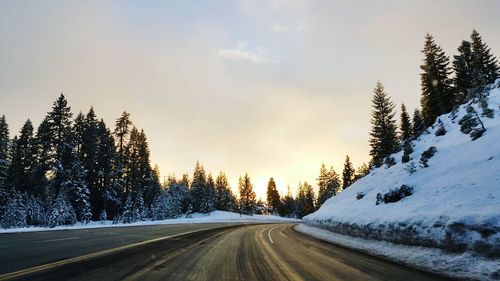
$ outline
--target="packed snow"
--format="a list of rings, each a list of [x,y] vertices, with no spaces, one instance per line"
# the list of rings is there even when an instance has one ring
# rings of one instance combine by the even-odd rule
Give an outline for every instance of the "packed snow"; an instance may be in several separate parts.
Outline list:
[[[262,222],[262,223],[285,222],[298,222],[299,220],[270,215],[241,215],[237,213],[222,211],[215,211],[206,214],[200,213],[195,213],[188,216],[190,217],[183,216],[175,219],[157,220],[149,220],[131,223],[119,223],[115,224],[111,221],[90,222],[86,224],[79,223],[69,226],[58,226],[53,228],[45,227],[29,227],[5,229],[0,228],[0,233],[7,233],[30,232],[42,231],[65,230],[86,229],[93,228],[116,227],[142,226],[149,225],[183,224],[200,223],[257,223]]]
[[[414,152],[409,163],[401,163],[402,151],[393,155],[397,163],[390,167],[384,166],[371,170],[369,174],[352,185],[338,195],[327,200],[318,211],[303,218],[303,223],[341,234],[367,239],[384,241],[412,246],[420,246],[431,248],[424,251],[444,251],[458,260],[470,257],[471,261],[475,259],[498,259],[500,254],[500,79],[489,87],[488,107],[493,110],[493,119],[481,115],[482,109],[477,103],[471,106],[478,112],[486,130],[480,139],[472,140],[470,135],[461,132],[459,122],[463,116],[467,114],[466,105],[462,105],[454,112],[440,116],[434,125],[425,133],[412,143]],[[412,254],[406,258],[402,257],[395,258],[418,267],[424,267],[434,271],[445,272],[446,268],[440,260],[440,254],[430,255],[428,261]],[[381,203],[376,206],[377,194],[383,195],[403,185],[413,188],[412,194],[394,203]],[[422,153],[433,146],[437,149],[434,155],[428,161],[428,167],[419,162]],[[476,279],[500,278],[500,266],[497,262],[487,278],[478,272]],[[465,263],[461,274],[475,274],[477,267]],[[440,127],[444,127],[446,131],[445,135],[435,134]],[[340,239],[337,243],[348,245],[349,239]],[[380,252],[375,249],[365,249],[370,252]]]

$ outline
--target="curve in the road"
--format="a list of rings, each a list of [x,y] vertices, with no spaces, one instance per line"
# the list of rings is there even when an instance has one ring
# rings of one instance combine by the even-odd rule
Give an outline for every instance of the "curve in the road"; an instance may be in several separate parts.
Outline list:
[[[327,243],[296,232],[291,224],[264,224],[214,228],[172,236],[126,246],[122,248],[93,256],[89,256],[30,271],[8,277],[14,279],[37,280],[207,280],[406,280],[443,280],[438,277]]]

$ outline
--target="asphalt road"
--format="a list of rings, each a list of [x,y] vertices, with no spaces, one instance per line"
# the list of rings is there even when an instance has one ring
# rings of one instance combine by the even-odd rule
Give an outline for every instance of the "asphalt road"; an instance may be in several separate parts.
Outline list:
[[[330,244],[296,232],[291,224],[230,225],[226,224],[198,224],[194,225],[171,225],[81,230],[0,235],[0,275],[0,280],[259,280],[443,280],[438,277]]]

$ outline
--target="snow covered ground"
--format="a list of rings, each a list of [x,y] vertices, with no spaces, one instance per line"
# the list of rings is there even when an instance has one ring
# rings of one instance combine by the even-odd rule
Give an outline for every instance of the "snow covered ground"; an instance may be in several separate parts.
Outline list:
[[[445,135],[437,137],[435,133],[440,126],[438,120],[430,130],[413,143],[414,152],[410,155],[415,167],[414,173],[410,173],[409,165],[401,163],[402,151],[393,155],[397,164],[389,168],[383,166],[374,170],[338,195],[328,200],[318,211],[303,218],[303,224],[324,229],[332,232],[365,239],[384,241],[411,246],[427,247],[426,251],[437,251],[446,252],[450,259],[462,260],[463,274],[468,271],[474,274],[479,267],[472,264],[483,259],[500,259],[500,79],[494,85],[490,88],[488,100],[489,108],[493,109],[494,118],[481,117],[486,130],[483,136],[473,141],[470,136],[461,132],[458,122],[466,113],[465,105],[461,106],[457,112],[444,115],[439,117],[446,131]],[[404,185],[413,187],[413,194],[397,202],[376,204],[378,192],[383,195]],[[406,251],[408,262],[416,266],[447,273],[448,269],[443,264],[438,255],[430,262]],[[428,162],[429,167],[423,167],[419,162],[422,153],[433,146],[438,150]],[[495,268],[491,268],[489,278],[500,278],[500,267],[497,261]],[[480,115],[482,111],[476,103],[474,107]],[[343,239],[336,243],[345,244],[350,239]],[[470,257],[470,264],[465,261],[465,257]],[[364,250],[378,252],[374,248]],[[475,277],[487,279],[480,274]],[[402,256],[396,259],[404,260]]]
[[[176,224],[205,223],[219,223],[258,222],[298,222],[299,220],[267,215],[255,215],[251,216],[247,215],[241,215],[237,213],[222,211],[215,211],[208,214],[196,213],[192,214],[190,218],[182,217],[174,219],[151,221],[151,220],[125,224],[123,223],[115,224],[111,221],[90,222],[90,223],[84,225],[79,223],[69,226],[60,226],[52,228],[44,227],[32,227],[20,228],[4,229],[0,228],[0,233],[34,232],[39,231],[68,230],[93,228],[116,227],[127,227],[132,226],[153,225]]]

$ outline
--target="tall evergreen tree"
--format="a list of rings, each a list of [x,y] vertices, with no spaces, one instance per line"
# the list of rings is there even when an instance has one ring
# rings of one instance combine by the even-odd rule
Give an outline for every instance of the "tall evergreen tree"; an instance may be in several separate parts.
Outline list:
[[[132,126],[132,122],[130,120],[130,114],[124,111],[120,117],[116,120],[115,124],[115,128],[114,135],[116,136],[117,140],[117,145],[118,151],[120,155],[124,155],[127,144],[127,140],[130,133],[130,127]]]
[[[350,159],[348,155],[346,155],[346,159],[345,159],[343,171],[342,176],[342,189],[345,189],[351,185],[355,180],[355,170]]]
[[[33,177],[34,188],[38,194],[46,196],[48,194],[43,194],[47,191],[48,181],[47,174],[52,166],[52,158],[51,147],[52,149],[50,126],[49,122],[49,118],[50,117],[46,116],[37,129],[37,132],[35,136],[36,163],[35,170]],[[51,207],[49,202],[44,202],[46,208]]]
[[[421,80],[422,94],[421,99],[422,111],[425,123],[428,126],[432,125],[437,117],[442,114],[450,112],[452,110],[454,103],[453,91],[451,87],[451,82],[448,77],[451,72],[449,65],[449,60],[442,49],[435,43],[432,35],[426,34],[425,43],[422,53],[424,54],[424,63],[419,67],[424,71],[421,74]]]
[[[35,194],[36,190],[34,190],[33,175],[36,163],[35,144],[33,136],[33,127],[31,121],[28,119],[24,124],[20,132],[20,136],[13,144],[11,162],[8,171],[7,185],[13,187],[21,192],[27,192],[31,194]]]
[[[211,174],[210,173],[207,177],[207,182],[206,182],[204,194],[202,202],[200,202],[201,210],[202,213],[209,213],[215,210],[215,200],[216,194],[215,183]]]
[[[476,97],[481,94],[485,86],[489,84],[494,82],[500,75],[500,69],[498,63],[497,58],[493,56],[490,52],[490,48],[483,42],[481,37],[479,33],[474,29],[471,35],[472,57],[472,72],[473,82],[472,97]]]
[[[100,194],[102,205],[100,209],[93,206],[93,214],[101,213],[105,210],[108,217],[113,218],[118,214],[120,206],[120,197],[121,199],[125,188],[124,183],[117,170],[117,163],[118,157],[113,137],[111,132],[102,119],[101,119],[98,125],[98,149],[96,157],[97,175],[96,187]],[[92,218],[96,219],[95,216]]]
[[[191,193],[193,208],[193,212],[203,212],[204,201],[206,200],[207,180],[206,174],[204,169],[202,165],[197,161],[193,175],[193,178],[191,184],[191,190],[190,188]]]
[[[282,196],[282,202],[281,207],[279,211],[280,216],[287,217],[294,217],[295,215],[295,201],[292,194],[290,186],[288,186],[287,193],[283,198]]]
[[[226,176],[223,172],[220,172],[215,181],[216,195],[216,203],[215,207],[217,210],[228,211],[234,211],[236,208],[236,199],[231,190],[228,180]]]
[[[270,179],[267,186],[267,203],[270,207],[273,214],[279,210],[281,206],[280,207],[281,204],[280,195],[277,189],[276,184],[273,178],[270,178]]]
[[[370,153],[372,165],[379,167],[381,166],[385,158],[397,151],[399,146],[396,134],[396,122],[394,118],[394,107],[396,107],[385,92],[384,87],[381,82],[377,82],[374,92],[372,103],[373,110],[371,116],[371,120],[372,128],[370,134],[370,144],[371,148]]]
[[[48,113],[48,120],[50,135],[51,137],[52,155],[55,155],[52,162],[55,164],[55,161],[58,160],[62,161],[64,154],[66,154],[70,144],[71,138],[71,133],[72,117],[71,108],[68,104],[67,100],[62,93],[57,100],[53,103],[52,111]]]
[[[471,44],[470,42],[464,40],[458,48],[459,54],[454,56],[454,59],[452,64],[455,75],[453,82],[454,89],[455,93],[455,103],[460,104],[464,102],[469,97],[474,86],[473,72],[473,68],[474,62]]]
[[[328,171],[323,163],[320,170],[320,174],[318,178],[318,184],[319,188],[317,202],[317,206],[319,207],[328,199],[336,195],[340,190],[341,185],[339,176],[334,169],[332,165]],[[300,197],[297,197],[297,201],[298,199]]]
[[[81,164],[86,172],[86,176],[85,180],[87,187],[90,192],[90,197],[92,208],[92,218],[98,220],[103,208],[102,195],[99,186],[99,167],[97,160],[99,148],[98,132],[99,134],[98,120],[92,106],[86,115],[83,121],[83,131],[81,137],[81,143],[76,145],[80,147],[80,158]],[[75,126],[77,125],[78,117],[75,121]]]
[[[414,138],[418,138],[426,129],[426,126],[422,115],[420,110],[416,109],[415,110],[413,115],[412,124],[412,134]]]
[[[306,182],[302,183],[299,183],[299,186],[297,194],[296,205],[296,212],[298,217],[301,218],[315,211],[314,198],[315,200],[314,192],[311,185]]]
[[[7,178],[7,173],[9,162],[9,141],[10,143],[9,135],[9,131],[5,116],[4,114],[0,119],[0,190],[5,190],[5,182]]]
[[[241,213],[249,215],[253,215],[255,213],[256,209],[256,195],[254,191],[253,190],[253,185],[248,174],[245,174],[244,178],[240,177],[239,182],[239,191],[240,195],[239,204],[239,208]]]
[[[404,104],[401,105],[400,124],[400,130],[401,142],[402,144],[405,140],[409,140],[413,138],[412,126],[408,112],[407,114],[406,108]]]

